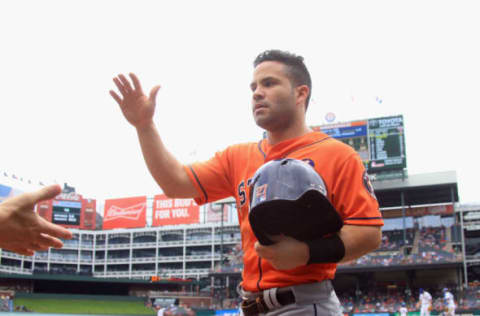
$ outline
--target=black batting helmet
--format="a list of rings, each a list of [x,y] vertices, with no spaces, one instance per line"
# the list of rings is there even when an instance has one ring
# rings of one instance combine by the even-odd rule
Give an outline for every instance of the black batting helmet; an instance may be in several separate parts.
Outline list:
[[[250,207],[249,220],[253,231],[259,242],[264,245],[270,245],[274,242],[267,236],[283,234],[301,241],[314,240],[330,233],[339,231],[343,225],[342,219],[327,198],[327,190],[323,180],[313,167],[301,160],[286,158],[267,162],[259,168],[252,179],[250,190]]]

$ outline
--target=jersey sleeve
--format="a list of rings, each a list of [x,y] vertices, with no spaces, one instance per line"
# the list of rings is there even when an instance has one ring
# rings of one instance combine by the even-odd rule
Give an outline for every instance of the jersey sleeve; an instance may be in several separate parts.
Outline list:
[[[230,152],[228,148],[224,151],[218,152],[210,159],[206,161],[193,163],[193,164],[184,166],[184,168],[198,192],[198,197],[194,199],[197,204],[200,205],[228,197],[234,195],[232,183],[230,176],[231,162],[229,156]]]
[[[370,180],[363,164],[358,154],[354,153],[349,155],[347,159],[340,168],[336,178],[333,194],[333,202],[335,207],[340,214],[345,224],[356,225],[362,225],[383,226],[383,220],[380,212],[378,203]]]

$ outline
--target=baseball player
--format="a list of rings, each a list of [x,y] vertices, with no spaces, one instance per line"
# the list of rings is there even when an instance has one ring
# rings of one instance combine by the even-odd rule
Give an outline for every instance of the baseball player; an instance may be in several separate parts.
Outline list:
[[[166,308],[160,305],[158,305],[157,307],[156,305],[157,315],[158,316],[164,316],[164,311],[165,313]]]
[[[443,298],[444,302],[445,314],[447,316],[455,316],[455,311],[456,305],[455,303],[453,294],[447,289],[449,288],[443,288],[442,293],[443,291]]]
[[[352,148],[320,132],[314,132],[306,124],[306,114],[311,92],[311,79],[302,57],[284,51],[270,50],[258,55],[254,62],[253,78],[250,84],[252,93],[251,108],[255,123],[266,131],[266,138],[257,142],[232,145],[217,153],[208,161],[183,165],[165,148],[153,120],[155,101],[159,86],[153,87],[149,95],[145,95],[138,79],[133,73],[128,80],[123,74],[113,79],[120,94],[110,91],[128,121],[136,128],[145,161],[153,177],[167,196],[179,198],[194,198],[198,205],[232,196],[236,198],[242,242],[244,268],[239,292],[243,300],[242,315],[342,315],[341,307],[330,280],[334,278],[337,263],[353,260],[377,248],[381,241],[381,228],[383,222],[371,184],[360,157]],[[339,233],[306,243],[284,235],[273,236],[275,244],[266,246],[259,243],[253,233],[248,219],[249,209],[249,190],[253,176],[258,168],[270,160],[288,158],[302,160],[311,165],[324,181],[327,190],[326,195],[341,217],[344,224]]]
[[[430,314],[432,307],[432,297],[430,293],[422,288],[420,288],[419,291],[419,300],[418,304],[420,305],[420,316],[430,316]]]
[[[402,301],[401,306],[399,310],[400,316],[407,316],[408,310],[404,301],[403,303]]]

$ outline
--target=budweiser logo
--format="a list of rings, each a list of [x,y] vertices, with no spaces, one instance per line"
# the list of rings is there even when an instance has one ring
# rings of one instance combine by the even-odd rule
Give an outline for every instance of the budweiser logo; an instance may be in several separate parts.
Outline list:
[[[121,218],[129,220],[138,220],[143,211],[146,209],[146,203],[140,203],[126,208],[122,208],[114,205],[109,208],[106,212],[104,219],[104,222]]]

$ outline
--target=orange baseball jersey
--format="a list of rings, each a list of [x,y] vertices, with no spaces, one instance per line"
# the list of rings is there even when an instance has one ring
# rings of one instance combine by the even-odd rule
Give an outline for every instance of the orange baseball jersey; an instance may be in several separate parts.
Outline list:
[[[259,257],[254,250],[255,236],[252,231],[248,218],[249,210],[249,185],[254,174],[259,167],[270,160],[285,158],[290,158],[302,160],[312,165],[325,182],[329,199],[341,216],[345,224],[382,226],[383,222],[377,201],[367,174],[360,158],[353,148],[320,132],[312,132],[303,136],[287,140],[272,146],[264,139],[257,143],[238,144],[216,153],[214,157],[207,161],[185,166],[185,170],[196,187],[200,196],[195,199],[198,205],[232,196],[236,198],[240,228],[242,237],[242,247],[244,254],[244,264],[242,286],[245,290],[254,292],[275,287],[283,287],[298,284],[309,283],[334,278],[337,264],[333,263],[307,265],[288,270],[278,271],[266,260]]]

